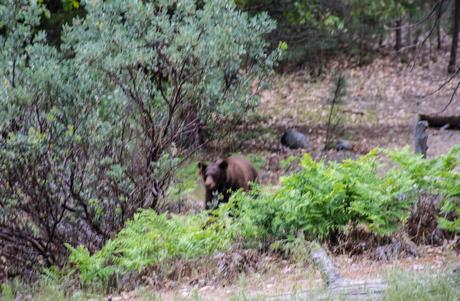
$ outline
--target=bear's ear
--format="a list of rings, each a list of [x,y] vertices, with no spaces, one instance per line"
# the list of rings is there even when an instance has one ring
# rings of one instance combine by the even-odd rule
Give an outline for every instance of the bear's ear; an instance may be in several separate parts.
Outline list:
[[[218,163],[219,168],[224,169],[224,170],[227,169],[228,166],[228,162],[225,160],[219,160]]]
[[[204,175],[206,170],[207,166],[205,163],[201,162],[199,162],[198,165],[199,171],[201,175]]]

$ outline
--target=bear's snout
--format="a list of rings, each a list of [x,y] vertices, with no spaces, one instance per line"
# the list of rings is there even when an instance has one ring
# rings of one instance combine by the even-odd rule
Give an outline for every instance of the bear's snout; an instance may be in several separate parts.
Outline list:
[[[216,185],[216,184],[214,180],[211,176],[207,176],[204,184],[206,187],[206,188],[210,189],[214,189]]]

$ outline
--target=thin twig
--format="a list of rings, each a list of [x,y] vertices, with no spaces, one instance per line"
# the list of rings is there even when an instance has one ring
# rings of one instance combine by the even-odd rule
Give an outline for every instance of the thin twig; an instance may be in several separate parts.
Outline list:
[[[456,71],[455,73],[454,73],[445,81],[435,90],[424,95],[417,97],[423,98],[434,95],[435,94],[441,90],[449,83],[454,79],[456,75],[460,73],[460,66]]]
[[[436,28],[439,24],[441,19],[442,13],[442,8],[445,1],[446,0],[441,0],[439,4],[438,13],[436,17],[435,21],[428,34],[422,41],[419,45],[420,45],[420,47],[424,45],[434,32]],[[416,62],[420,52],[416,52],[416,54],[413,60],[413,63],[410,71],[412,72],[415,67]],[[433,6],[436,7],[437,5]]]
[[[460,81],[459,81],[452,94],[449,101],[441,111],[437,113],[442,113],[446,111],[446,110],[450,105],[453,101],[456,94],[460,86]]]

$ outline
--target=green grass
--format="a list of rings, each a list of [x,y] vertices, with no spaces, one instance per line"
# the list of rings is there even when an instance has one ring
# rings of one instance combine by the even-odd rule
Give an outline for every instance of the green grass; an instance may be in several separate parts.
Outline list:
[[[285,159],[281,160],[280,163],[280,168],[284,170],[289,168],[293,166],[293,164],[298,163],[300,162],[301,158],[302,157],[291,155]]]
[[[395,269],[388,272],[386,278],[389,285],[386,293],[382,300],[395,301],[406,301],[410,300],[425,301],[460,301],[460,277],[451,275],[449,269],[441,270],[430,270],[422,272],[406,271]],[[73,301],[88,300],[106,300],[107,298],[101,289],[99,293],[93,291],[91,292],[79,289],[69,290],[65,282],[65,276],[54,277],[42,276],[39,281],[32,286],[28,286],[16,280],[2,284],[1,287],[0,300],[5,301],[22,300],[28,297],[38,301],[59,301],[69,300]],[[237,281],[239,287],[229,296],[229,300],[261,301],[277,294],[273,292],[267,293],[253,293],[243,274]],[[305,291],[301,286],[286,295],[284,300],[299,300],[299,295],[307,296],[307,300],[337,300],[329,297],[330,293],[324,287]],[[138,300],[149,301],[159,301],[164,299],[151,287],[140,287],[130,294]],[[175,296],[175,300],[191,301],[208,300],[195,289],[189,297]]]
[[[447,271],[435,271],[420,273],[398,270],[394,270],[389,272],[387,279],[389,286],[383,300],[394,301],[407,301],[411,300],[424,301],[456,301],[460,300],[460,280],[457,275],[456,281]],[[344,297],[332,297],[331,292],[324,288],[304,291],[306,290],[299,289],[283,296],[283,300],[320,300],[324,301],[329,300],[351,300]],[[239,291],[231,295],[230,300],[245,300],[250,301],[265,300],[273,294],[258,295],[252,294],[248,289],[244,288]],[[359,299],[362,300],[374,300],[369,295],[368,299]]]
[[[231,294],[229,300],[232,301],[263,301],[267,299],[267,297],[260,295],[261,296],[255,295],[251,295],[247,292],[243,291],[242,291],[235,293]]]
[[[4,301],[23,300],[46,301],[76,301],[93,300],[95,301],[108,299],[100,292],[87,291],[79,289],[70,289],[65,283],[65,276],[62,275],[55,279],[51,279],[43,275],[40,279],[32,285],[28,285],[16,280],[9,281],[2,284],[0,290],[0,300]]]
[[[141,287],[136,289],[136,296],[137,296],[143,301],[159,301],[163,300],[163,298],[155,292],[152,288],[146,287]]]
[[[415,274],[398,270],[393,270],[388,276],[389,287],[384,300],[393,301],[409,301],[407,300],[428,301],[432,300],[441,301],[453,301],[460,300],[460,279],[457,275],[457,280],[446,272],[439,272],[435,271]]]
[[[198,160],[191,160],[186,164],[179,168],[176,173],[174,178],[173,183],[169,188],[167,192],[167,198],[173,199],[182,198],[193,193],[197,189],[199,177],[198,174]]]

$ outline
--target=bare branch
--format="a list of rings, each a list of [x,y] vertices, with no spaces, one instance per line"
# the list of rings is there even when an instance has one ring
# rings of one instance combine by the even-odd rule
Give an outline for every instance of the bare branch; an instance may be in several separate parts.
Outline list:
[[[434,7],[436,7],[438,4],[437,14],[435,21],[429,32],[425,38],[423,39],[421,43],[418,43],[418,45],[416,48],[423,46],[426,42],[432,35],[439,24],[441,19],[442,13],[442,9],[443,5],[446,0],[442,0],[436,4]],[[416,62],[420,53],[421,52],[416,52],[416,54],[413,60],[413,63],[411,67],[411,70],[412,72],[415,67]]]
[[[443,109],[444,110],[442,110],[437,113],[442,113],[446,111],[446,110],[450,105],[453,101],[456,94],[460,86],[460,81],[459,81],[454,90],[452,94],[451,95],[449,102],[447,103]]]
[[[442,7],[443,3],[447,0],[438,0],[433,6],[429,13],[419,20],[414,23],[411,23],[400,26],[385,26],[385,29],[392,31],[394,30],[401,29],[410,28],[415,27],[421,25],[425,22],[436,12],[436,8],[439,6]]]
[[[441,90],[454,79],[456,75],[460,73],[460,66],[456,71],[455,73],[454,73],[445,81],[435,90],[424,95],[419,96],[417,97],[423,98],[434,95],[435,94]]]

